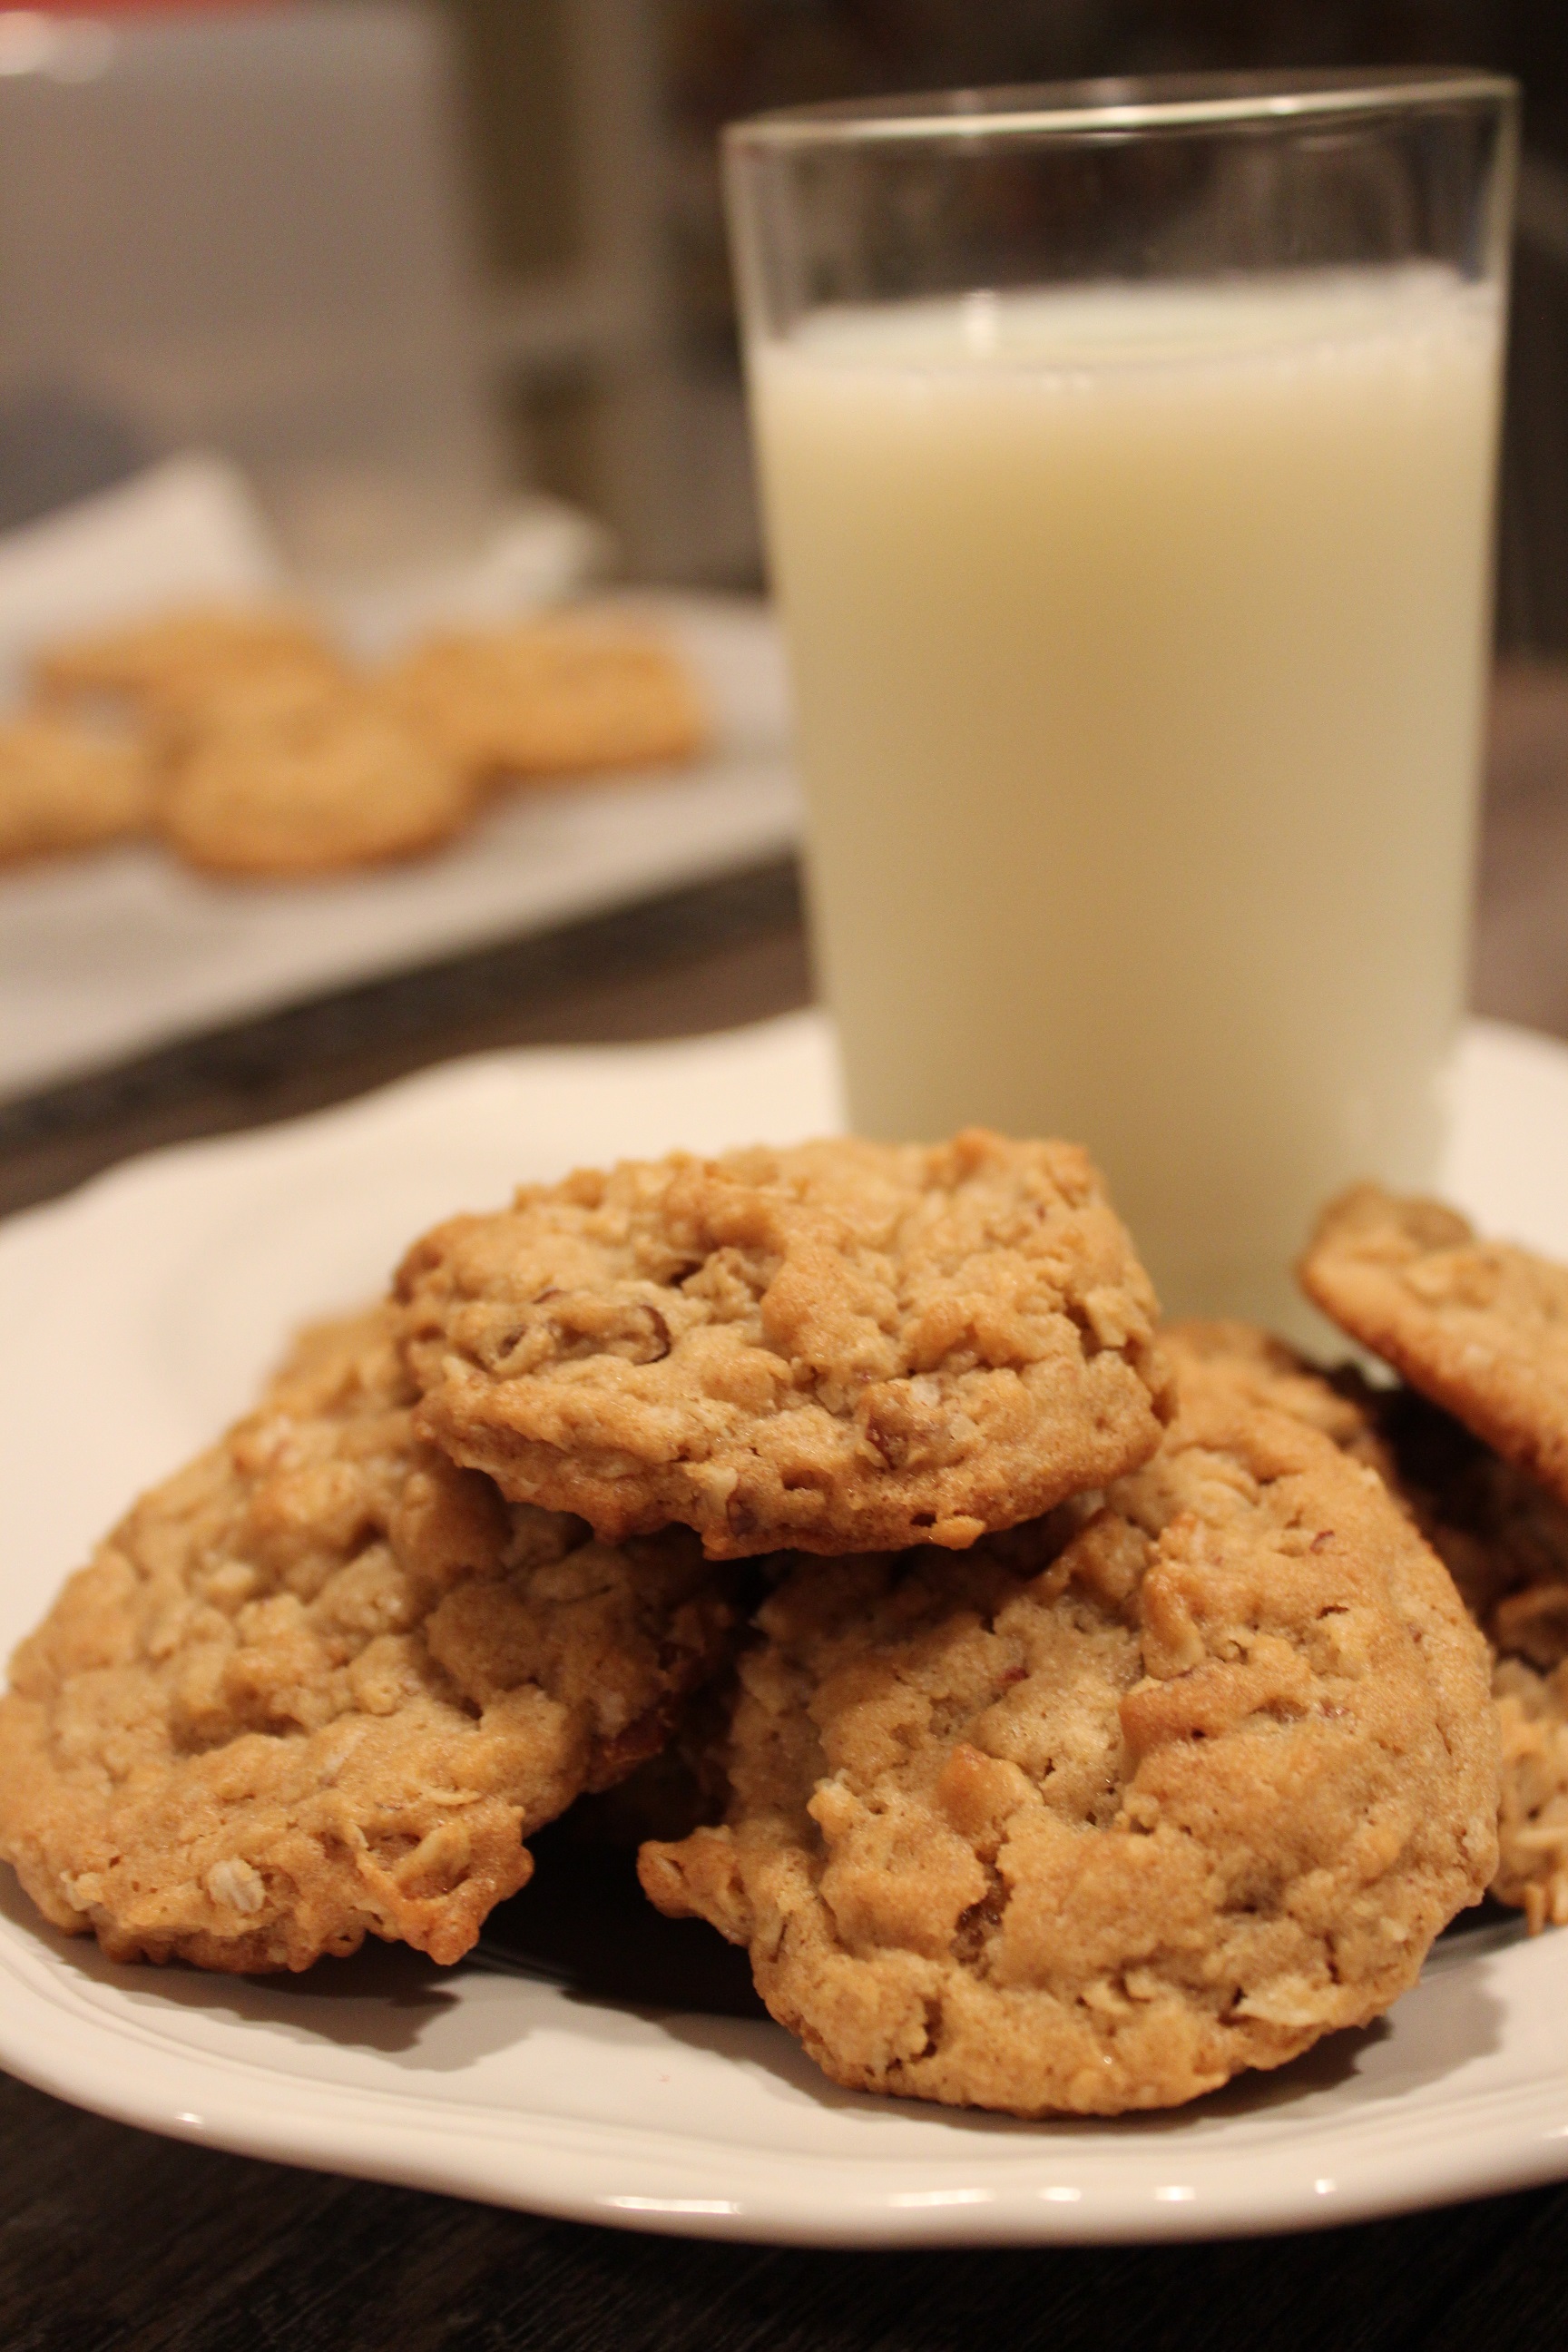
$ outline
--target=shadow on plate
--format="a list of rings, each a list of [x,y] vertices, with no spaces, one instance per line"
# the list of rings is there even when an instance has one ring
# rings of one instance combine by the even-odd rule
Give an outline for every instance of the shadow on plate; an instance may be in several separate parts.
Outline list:
[[[457,2014],[461,2004],[454,1973],[408,1948],[369,1940],[350,1958],[321,1961],[306,1972],[247,1977],[195,1969],[181,1962],[126,1964],[109,1959],[90,1937],[68,1937],[41,1919],[7,1869],[0,1868],[0,1917],[42,1946],[71,1971],[150,2011],[174,2010],[267,2024],[309,2041],[373,2051],[407,2063],[468,2063],[474,2055],[472,2026],[464,2019],[466,2048],[448,2062],[430,2058],[423,2049],[432,2027]],[[515,2028],[497,2021],[497,2044],[516,2040]]]
[[[667,1921],[642,1897],[631,1850],[585,1841],[554,1825],[531,1838],[536,1874],[523,1893],[494,1911],[471,1961],[455,1971],[408,1948],[369,1939],[347,1959],[324,1959],[302,1973],[237,1976],[182,1964],[123,1963],[107,1958],[91,1937],[67,1937],[42,1920],[9,1870],[0,1866],[0,1917],[47,1948],[68,1969],[151,2011],[180,2011],[262,2023],[300,2041],[372,2051],[419,2070],[457,2070],[515,2042],[530,2029],[514,2004],[464,2000],[459,1979],[468,1969],[497,1969],[550,1987],[574,2001],[666,2023],[674,2011],[766,2024],[759,2042],[784,2041],[753,1990],[747,1958],[700,1923]]]
[[[822,2107],[886,2122],[889,2102],[832,2084],[768,2016],[753,1988],[747,1957],[699,1921],[664,1919],[641,1895],[631,1849],[587,1840],[559,1823],[534,1836],[535,1875],[523,1892],[495,1910],[466,1969],[505,1973],[553,1989],[572,2002],[657,2024],[676,2042],[755,2067]],[[0,1871],[0,1915],[44,1943],[66,1964],[138,2002],[266,2022],[300,2039],[376,2052],[417,2069],[460,2069],[530,2030],[512,2003],[464,2001],[456,1975],[407,1948],[370,1941],[349,1959],[322,1962],[300,1976],[234,1977],[173,1965],[128,1967],[106,1959],[90,1938],[65,1938],[39,1919],[9,1871]],[[1405,2094],[1496,2048],[1502,2011],[1472,1962],[1516,1942],[1523,1932],[1519,1916],[1489,1905],[1467,1915],[1439,1940],[1419,1983],[1389,2021],[1330,2036],[1286,2068],[1243,2076],[1188,2108],[1122,2118],[1118,2129],[1141,2135],[1188,2134],[1339,2093],[1361,2106]],[[955,2130],[1011,2136],[1041,2128],[1019,2119],[919,2102],[898,2108]],[[1059,2118],[1050,2129],[1099,2131],[1099,2122]]]
[[[767,2015],[753,1989],[747,1957],[699,1921],[668,1921],[640,1894],[631,1852],[581,1843],[558,1826],[535,1839],[536,1874],[527,1889],[492,1914],[476,1957],[478,1962],[551,1983],[576,2001],[634,2011],[689,2047],[748,2063],[824,2107],[886,2121],[889,2102],[830,2084],[782,2030],[761,2035],[749,2029]],[[1520,1916],[1489,1903],[1461,1916],[1435,1946],[1423,1978],[1401,2005],[1412,2030],[1401,2032],[1386,2019],[1331,2035],[1284,2068],[1243,2075],[1186,2108],[1120,2118],[1117,2130],[1143,2135],[1187,2134],[1347,2091],[1357,2106],[1400,2095],[1497,2048],[1501,2009],[1469,1962],[1516,1943],[1525,1932]],[[956,2129],[1006,2135],[1039,2133],[1039,2124],[918,2102],[899,2108]],[[1052,2130],[1100,2131],[1102,2120],[1060,2118]]]
[[[629,1848],[581,1840],[569,1828],[552,1824],[531,1840],[536,1871],[527,1888],[491,1913],[475,1958],[482,1964],[554,1984],[576,2000],[623,2007],[663,2020],[671,2010],[695,2016],[767,2021],[767,2011],[754,1990],[748,1957],[700,1921],[666,1919],[645,1898],[637,1881],[635,1854]]]
[[[1073,2137],[1100,2135],[1111,2125],[1121,2138],[1182,2140],[1250,2120],[1265,2125],[1298,2116],[1319,2118],[1321,2102],[1332,2101],[1334,2113],[1365,2112],[1436,2082],[1497,2050],[1500,2040],[1502,2008],[1473,1977],[1457,1973],[1445,1987],[1440,2011],[1419,2020],[1408,2011],[1397,2026],[1387,2018],[1330,2034],[1290,2063],[1271,2071],[1246,2073],[1185,2106],[1109,2118],[1053,2116],[1035,2120],[921,2101],[897,2101],[897,2111],[955,2133],[1037,2139],[1042,2130]],[[665,2015],[663,2029],[686,2046],[747,2063],[773,2076],[781,2085],[845,2116],[885,2124],[891,2110],[885,2097],[844,2089],[829,2082],[783,2032],[764,2038],[721,2017]]]

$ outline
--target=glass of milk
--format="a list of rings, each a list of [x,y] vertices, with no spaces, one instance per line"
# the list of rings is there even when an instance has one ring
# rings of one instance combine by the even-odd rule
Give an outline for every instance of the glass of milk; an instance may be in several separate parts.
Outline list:
[[[1484,688],[1515,89],[1483,73],[1429,71],[1137,82],[1002,90],[772,114],[727,133],[727,176],[771,565],[789,645],[809,813],[808,887],[818,971],[840,1032],[854,1124],[878,1137],[936,1137],[969,1121],[1085,1140],[1104,1167],[1170,1310],[1295,1320],[1289,1269],[1321,1202],[1358,1174],[1415,1189],[1431,1182],[1443,1138],[1445,1080],[1463,1003]]]

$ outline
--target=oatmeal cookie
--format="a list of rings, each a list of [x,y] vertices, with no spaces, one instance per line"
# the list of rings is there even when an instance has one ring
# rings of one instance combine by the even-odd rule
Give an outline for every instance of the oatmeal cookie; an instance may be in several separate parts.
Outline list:
[[[1503,1903],[1523,1911],[1532,1933],[1547,1925],[1568,1926],[1568,1663],[1543,1674],[1521,1658],[1504,1655],[1494,1664],[1494,1690],[1502,1737],[1503,1782],[1500,1826],[1500,1861],[1491,1891]]]
[[[1194,1360],[1178,1367],[1179,1412],[1159,1455],[1137,1474],[954,1559],[930,1552],[800,1566],[761,1612],[763,1645],[742,1655],[726,1824],[642,1851],[642,1883],[661,1911],[705,1917],[749,1952],[769,2010],[841,2084],[1036,2115],[1167,2106],[1212,2089],[1243,2068],[1283,2064],[1332,2029],[1367,2023],[1409,1987],[1436,1933],[1484,1889],[1497,1861],[1498,1756],[1484,1647],[1440,1566],[1373,1474],[1295,1417],[1269,1411]]]
[[[153,752],[165,769],[174,769],[215,735],[246,736],[290,722],[301,715],[355,698],[356,682],[336,658],[316,659],[281,652],[276,659],[257,660],[234,667],[220,666],[174,675],[143,698],[142,711]]]
[[[61,642],[38,653],[32,667],[34,689],[47,701],[88,699],[124,702],[142,710],[154,706],[166,695],[178,698],[222,677],[231,678],[281,666],[341,674],[342,664],[320,630],[302,616],[287,611],[214,605],[178,609]]]
[[[546,776],[612,767],[649,765],[689,759],[706,748],[710,728],[695,688],[680,660],[657,635],[625,623],[578,617],[526,622],[503,630],[456,633],[429,639],[392,668],[387,688],[407,716],[452,758],[486,778]]]
[[[1354,1187],[1326,1210],[1299,1272],[1309,1297],[1354,1339],[1393,1365],[1412,1386],[1446,1409],[1510,1461],[1535,1475],[1568,1503],[1568,1270],[1518,1245],[1480,1241],[1463,1216],[1434,1202],[1397,1198],[1371,1184]]]
[[[385,1309],[310,1339],[255,1412],[214,1449],[137,1504],[17,1652],[0,1712],[0,1851],[47,1918],[68,1932],[93,1931],[113,1958],[183,1959],[226,1970],[294,1969],[355,1948],[367,1934],[406,1941],[446,1963],[469,1948],[489,1907],[526,1882],[532,1864],[521,1840],[585,1790],[611,1786],[659,1747],[680,1700],[721,1661],[732,1611],[715,1576],[683,1533],[617,1550],[593,1540],[580,1521],[502,1503],[492,1486],[420,1443]]]
[[[1085,1154],[1071,1144],[1014,1142],[973,1129],[942,1147],[891,1147],[848,1139],[580,1171],[557,1186],[523,1188],[508,1212],[452,1221],[415,1246],[401,1273],[426,1432],[458,1461],[487,1471],[510,1497],[579,1512],[607,1538],[680,1522],[697,1528],[710,1557],[737,1557],[786,1547],[833,1553],[928,1542],[958,1549],[1136,1465],[1155,1450],[1165,1401],[1152,1289]]]
[[[1290,1413],[1331,1439],[1342,1451],[1384,1473],[1389,1468],[1386,1450],[1378,1433],[1374,1392],[1353,1367],[1325,1371],[1286,1342],[1257,1327],[1237,1318],[1188,1318],[1162,1326],[1161,1341],[1177,1376],[1210,1372],[1236,1384],[1258,1405]]]
[[[1514,1468],[1442,1409],[1405,1386],[1373,1387],[1354,1366],[1321,1370],[1287,1344],[1244,1322],[1193,1322],[1165,1326],[1162,1340],[1178,1372],[1195,1361],[1270,1409],[1290,1412],[1330,1436],[1343,1452],[1375,1469],[1447,1566],[1470,1614],[1496,1648],[1518,1649],[1549,1665],[1568,1652],[1568,1510],[1527,1474]],[[1561,1600],[1554,1608],[1548,1596],[1561,1584]]]
[[[1524,1910],[1533,1931],[1550,1921],[1568,1926],[1568,1509],[1527,1473],[1507,1462],[1444,1411],[1409,1389],[1373,1390],[1352,1370],[1321,1376],[1281,1344],[1242,1325],[1173,1327],[1163,1335],[1178,1370],[1194,1349],[1264,1401],[1310,1421],[1359,1459],[1373,1462],[1450,1572],[1467,1607],[1491,1645],[1493,1692],[1501,1730],[1502,1769],[1499,1867],[1489,1891],[1501,1903]]]
[[[145,831],[152,815],[153,772],[140,745],[114,740],[68,719],[39,714],[0,724],[0,863],[84,849]]]
[[[1568,1655],[1568,1509],[1546,1487],[1498,1454],[1449,1414],[1409,1389],[1369,1391],[1367,1407],[1383,1456],[1384,1474],[1446,1563],[1468,1607],[1496,1649],[1549,1669]]]
[[[1493,1689],[1500,1723],[1503,1763],[1500,1866],[1489,1891],[1499,1901],[1524,1911],[1531,1927],[1568,1924],[1568,1509],[1549,1490],[1487,1446],[1450,1415],[1408,1389],[1373,1394],[1372,1408],[1392,1484],[1449,1570],[1494,1652]]]
[[[426,744],[372,693],[331,684],[322,688],[274,679],[216,698],[207,707],[205,725],[170,774],[159,796],[159,824],[169,845],[190,863],[210,871],[259,877],[307,875],[408,856],[438,845],[458,830],[473,810],[473,787],[457,765]]]

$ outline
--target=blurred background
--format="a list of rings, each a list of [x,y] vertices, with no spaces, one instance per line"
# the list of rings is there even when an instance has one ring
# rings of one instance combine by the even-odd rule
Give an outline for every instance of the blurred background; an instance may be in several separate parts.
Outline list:
[[[458,855],[346,880],[339,897],[219,890],[159,866],[151,848],[17,866],[0,877],[0,1145],[96,1123],[98,1154],[177,1129],[135,1122],[124,1090],[5,1109],[6,1093],[304,996],[773,859],[765,908],[742,894],[725,920],[782,941],[764,985],[672,999],[665,1025],[709,1026],[800,999],[808,990],[789,854],[796,831],[781,658],[768,620],[720,192],[717,138],[726,121],[776,105],[951,86],[1169,71],[1463,62],[1516,74],[1526,97],[1498,556],[1498,680],[1489,740],[1473,1004],[1568,1037],[1568,7],[1541,0],[158,0],[0,10],[0,700],[31,643],[161,603],[302,592],[372,656],[428,625],[489,621],[605,583],[644,591],[670,626],[719,628],[716,759],[668,790],[520,802]],[[346,1029],[380,1054],[320,1082],[344,1091],[437,1052],[546,1032],[492,1008],[544,986],[532,966],[462,983],[477,1005],[440,1028],[427,976],[395,1064],[391,1000],[370,992]],[[248,1076],[201,1117],[210,1126],[260,1115]],[[348,1055],[336,1030],[279,1062]],[[614,1015],[643,1034],[654,1016],[642,999]],[[171,1102],[195,1084],[184,1063],[164,1074]],[[690,908],[668,940],[695,936]]]
[[[612,520],[636,569],[659,577],[737,584],[758,577],[759,562],[716,165],[716,134],[727,120],[770,106],[921,88],[1161,71],[1448,61],[1489,65],[1520,77],[1527,96],[1499,590],[1500,642],[1514,649],[1568,651],[1568,9],[1524,0],[446,0],[468,100],[491,292],[491,346],[507,404],[514,463]]]
[[[1522,79],[1527,104],[1499,580],[1499,641],[1510,651],[1568,652],[1568,10],[1519,0],[272,0],[272,5],[141,5],[0,12],[0,528],[194,443],[238,457],[296,564],[342,572],[461,551],[509,495],[544,492],[607,523],[629,578],[702,587],[755,586],[761,567],[716,167],[716,135],[725,120],[775,104],[944,85],[1205,68],[1454,60],[1498,66]]]

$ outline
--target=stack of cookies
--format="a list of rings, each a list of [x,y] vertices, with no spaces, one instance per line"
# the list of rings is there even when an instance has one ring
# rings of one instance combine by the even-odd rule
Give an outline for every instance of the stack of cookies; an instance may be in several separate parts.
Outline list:
[[[934,1149],[840,1141],[591,1171],[436,1230],[409,1252],[391,1297],[363,1318],[309,1337],[247,1423],[131,1514],[18,1654],[0,1716],[0,1847],[47,1917],[116,1953],[239,1969],[300,1966],[375,1933],[452,1959],[531,1868],[524,1840],[581,1794],[621,1782],[702,1711],[714,1817],[641,1852],[649,1897],[745,1945],[767,2008],[840,2084],[1033,2116],[1169,2105],[1373,2018],[1413,1982],[1432,1939],[1497,1872],[1500,1759],[1487,1646],[1415,1515],[1384,1477],[1392,1442],[1366,1402],[1237,1326],[1157,1330],[1153,1292],[1090,1164],[1078,1148],[973,1132]]]
[[[447,842],[507,782],[689,759],[705,747],[709,730],[696,690],[673,652],[648,631],[607,615],[557,617],[428,637],[379,672],[355,667],[312,621],[285,610],[214,607],[172,613],[45,649],[35,665],[32,707],[0,729],[0,861],[71,851],[153,832],[183,861],[207,871],[258,877],[309,875],[414,856]]]

